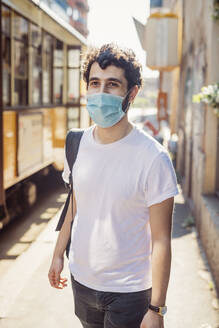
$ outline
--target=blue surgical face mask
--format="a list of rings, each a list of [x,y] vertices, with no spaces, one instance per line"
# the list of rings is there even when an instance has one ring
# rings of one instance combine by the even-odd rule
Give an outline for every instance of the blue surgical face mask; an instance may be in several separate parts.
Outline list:
[[[120,96],[115,95],[106,93],[95,93],[97,94],[87,95],[87,109],[92,120],[99,126],[105,128],[110,127],[114,125],[120,121],[125,114],[122,105],[125,98]]]

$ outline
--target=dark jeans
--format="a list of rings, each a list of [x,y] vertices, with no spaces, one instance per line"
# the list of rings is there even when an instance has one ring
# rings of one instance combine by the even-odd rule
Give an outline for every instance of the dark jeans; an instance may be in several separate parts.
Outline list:
[[[135,292],[127,292],[123,293],[98,291],[87,287],[74,280],[73,276],[71,275],[72,284],[75,307],[75,314],[80,320],[84,328],[140,328],[141,321],[148,310],[148,306],[151,299],[152,288],[146,290]]]

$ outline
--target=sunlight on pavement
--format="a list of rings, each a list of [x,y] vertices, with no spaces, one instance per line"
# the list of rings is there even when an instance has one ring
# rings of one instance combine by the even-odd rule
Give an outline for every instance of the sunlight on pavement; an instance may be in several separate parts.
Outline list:
[[[48,208],[46,211],[46,212],[55,214],[59,209],[58,207],[54,207],[52,208]]]
[[[56,201],[56,202],[61,203],[62,203],[66,200],[67,196],[67,193],[62,193],[64,194],[60,194]]]
[[[9,256],[17,256],[24,252],[29,246],[29,243],[17,243],[12,246],[14,247],[12,247],[7,251],[6,255]]]
[[[22,236],[19,240],[21,242],[32,243],[45,226],[46,226],[47,222],[42,222],[39,224],[35,223],[31,224],[31,226],[29,228]]]
[[[44,212],[44,213],[40,215],[40,219],[49,219],[53,217],[54,213],[52,213]]]

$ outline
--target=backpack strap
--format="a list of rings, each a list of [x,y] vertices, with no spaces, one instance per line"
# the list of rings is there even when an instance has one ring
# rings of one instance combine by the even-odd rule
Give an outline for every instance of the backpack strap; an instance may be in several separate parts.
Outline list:
[[[69,182],[67,185],[69,189],[68,195],[63,209],[61,214],[57,225],[55,231],[60,231],[64,222],[67,212],[69,205],[71,197],[72,199],[72,206],[73,204],[73,183],[72,172],[73,166],[76,160],[80,143],[84,130],[80,129],[73,129],[68,132],[66,139],[65,149],[66,155],[67,160],[70,172],[69,177]],[[71,234],[66,248],[66,254],[68,258],[71,239]],[[72,220],[71,227],[72,229],[73,219],[73,205],[71,208],[72,216]]]
[[[72,172],[73,166],[76,160],[80,143],[82,135],[83,135],[84,131],[85,130],[79,129],[71,129],[68,133],[66,139],[66,156],[70,172],[69,177],[69,185],[71,185],[72,181]]]

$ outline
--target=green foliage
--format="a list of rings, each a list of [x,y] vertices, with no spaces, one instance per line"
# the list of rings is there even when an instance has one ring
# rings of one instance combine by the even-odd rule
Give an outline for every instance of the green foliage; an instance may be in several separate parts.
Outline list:
[[[212,107],[213,108],[216,115],[219,116],[219,83],[215,83],[217,84],[205,86],[201,88],[201,92],[199,94],[193,95],[193,103],[199,103],[201,102],[206,103]]]
[[[219,0],[214,0],[213,8],[213,12],[212,17],[214,20],[219,21]]]

